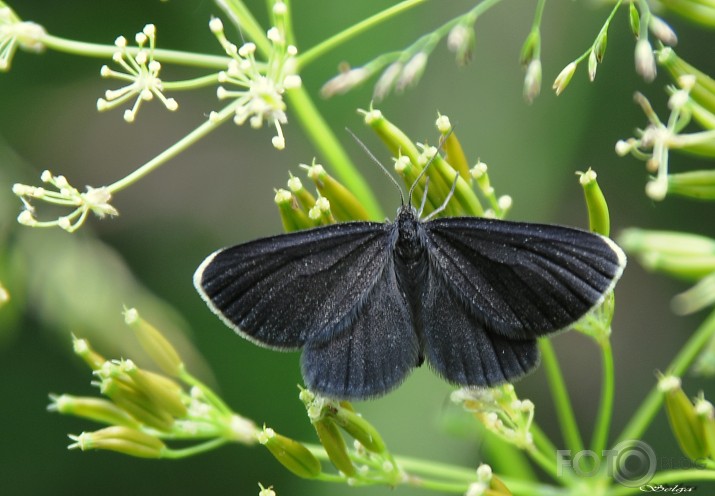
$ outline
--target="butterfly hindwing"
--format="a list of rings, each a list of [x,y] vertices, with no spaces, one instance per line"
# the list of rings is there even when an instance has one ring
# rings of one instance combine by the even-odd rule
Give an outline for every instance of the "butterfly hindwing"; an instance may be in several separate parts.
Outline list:
[[[194,277],[194,285],[211,309],[230,327],[246,338],[260,345],[281,349],[296,349],[325,333],[330,334],[345,315],[354,312],[357,304],[377,281],[390,254],[389,244],[390,230],[384,223],[354,222],[334,225],[265,238],[217,251],[198,268]]]
[[[436,372],[451,383],[466,386],[475,386],[488,387],[511,381],[526,374],[538,365],[539,353],[534,339],[514,340],[485,330],[484,326],[464,304],[437,268],[431,267],[428,273],[421,314],[424,330],[425,350],[427,359]]]
[[[412,368],[418,365],[419,345],[405,297],[398,286],[394,266],[394,259],[388,258],[375,284],[363,296],[356,312],[345,317],[345,321],[338,325],[341,330],[324,339],[311,340],[305,345],[302,357],[303,376],[309,388],[327,396],[348,399],[362,399],[383,394],[400,384]]]
[[[592,233],[562,226],[520,223],[480,218],[441,218],[423,224],[431,266],[450,288],[451,293],[469,313],[478,328],[512,339],[530,339],[562,329],[573,323],[601,302],[605,294],[612,289],[625,264],[625,256],[615,244],[606,238]]]

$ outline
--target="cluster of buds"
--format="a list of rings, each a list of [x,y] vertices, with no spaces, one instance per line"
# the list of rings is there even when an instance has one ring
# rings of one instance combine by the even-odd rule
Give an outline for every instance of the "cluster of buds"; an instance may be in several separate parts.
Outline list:
[[[451,396],[451,400],[473,414],[483,424],[485,428],[511,444],[521,449],[530,449],[534,446],[531,428],[534,416],[534,405],[531,400],[519,400],[511,383],[492,388],[464,388],[454,391]]]
[[[267,37],[272,46],[266,62],[258,62],[255,56],[257,49],[256,43],[248,42],[239,47],[226,38],[222,21],[217,18],[211,19],[209,27],[230,59],[227,69],[219,73],[218,80],[222,84],[217,91],[218,99],[234,99],[235,110],[234,121],[238,126],[248,121],[252,128],[260,128],[266,123],[275,128],[276,134],[272,139],[273,146],[279,150],[285,148],[285,140],[281,126],[287,123],[286,108],[283,95],[288,90],[300,87],[301,83],[300,76],[296,74],[297,68],[296,57],[298,48],[286,42],[285,21],[287,14],[287,5],[280,0],[273,4],[272,12],[275,25],[267,31]],[[210,119],[219,119],[218,112],[211,112]]]
[[[659,271],[681,279],[699,282],[691,290],[678,296],[674,302],[674,309],[680,314],[691,313],[715,303],[715,292],[708,290],[712,287],[715,274],[715,239],[699,235],[665,231],[654,231],[631,228],[622,232],[619,242],[626,251],[637,256],[644,267],[650,270]]]
[[[713,464],[715,460],[715,409],[711,402],[707,401],[702,393],[692,403],[682,389],[680,378],[672,375],[660,375],[658,382],[658,389],[664,396],[666,411],[671,428],[682,451],[688,458],[696,462]]]
[[[403,481],[405,475],[387,449],[383,440],[376,428],[355,411],[348,401],[339,402],[316,395],[308,390],[302,389],[299,396],[306,408],[309,418],[315,429],[319,439],[332,463],[349,484],[356,485],[360,483],[384,483],[393,486]],[[343,433],[348,434],[353,440],[353,448],[349,449]]]
[[[394,169],[408,187],[413,189],[413,197],[409,200],[426,216],[435,211],[440,215],[447,216],[467,215],[503,218],[511,206],[513,200],[507,195],[497,196],[489,178],[487,165],[480,161],[470,168],[460,142],[454,132],[447,116],[441,115],[435,120],[440,139],[439,147],[413,142],[402,130],[385,118],[378,109],[363,111],[365,123],[373,129],[394,156]],[[327,172],[323,166],[313,161],[311,165],[300,164],[317,189],[317,196],[307,190],[300,178],[293,176],[288,180],[287,187],[276,190],[275,201],[278,206],[284,228],[287,232],[341,221],[369,219],[369,215],[354,194]],[[481,205],[483,200],[489,205],[486,209]]]
[[[115,79],[129,83],[119,89],[106,91],[104,97],[97,100],[97,108],[99,112],[117,107],[134,98],[133,107],[124,111],[123,117],[126,122],[133,122],[143,101],[150,101],[157,97],[169,111],[174,111],[178,109],[178,102],[173,98],[168,98],[163,95],[164,84],[159,77],[161,66],[160,62],[155,59],[156,29],[153,24],[147,24],[134,38],[138,48],[129,50],[127,39],[123,36],[119,36],[115,41],[116,50],[111,59],[124,70],[115,71],[106,65],[102,66],[100,72],[102,77]]]
[[[673,310],[679,314],[690,314],[715,304],[715,239],[699,235],[666,231],[654,231],[631,228],[622,232],[618,242],[628,253],[636,255],[643,266],[647,269],[660,272],[695,283],[691,288],[675,296],[672,301]],[[692,368],[696,373],[711,377],[715,375],[715,337],[712,337]]]
[[[669,151],[675,150],[698,156],[709,158],[715,157],[715,88],[715,81],[679,58],[671,48],[663,48],[658,55],[658,62],[664,66],[676,81],[677,86],[667,88],[670,94],[669,102],[670,114],[666,123],[661,121],[646,98],[640,94],[636,94],[636,101],[642,108],[650,124],[645,129],[637,131],[637,136],[616,143],[616,153],[622,156],[630,154],[646,162],[646,169],[655,176],[646,186],[646,195],[655,200],[662,200],[669,193],[700,199],[715,199],[715,171],[702,170],[676,174],[669,174]],[[693,120],[704,130],[695,132],[682,132]]]
[[[97,449],[114,451],[128,455],[147,458],[177,458],[202,452],[228,442],[256,444],[259,431],[251,421],[234,413],[210,390],[187,372],[177,351],[156,328],[140,317],[135,309],[125,311],[125,321],[134,331],[142,347],[162,373],[153,372],[140,367],[131,360],[108,360],[92,349],[86,340],[74,338],[74,351],[92,370],[95,377],[94,385],[98,387],[104,398],[52,395],[49,410],[84,418],[108,426],[98,430],[69,436],[73,441],[69,449],[93,450]],[[195,441],[193,446],[175,449],[166,444],[170,440]]]
[[[438,147],[413,142],[404,132],[386,118],[379,110],[372,108],[363,112],[365,122],[380,138],[394,157],[395,164],[394,169],[403,180],[406,186],[413,189],[412,204],[421,207],[423,213],[427,215],[436,210],[442,208],[439,215],[448,216],[469,215],[502,218],[511,206],[511,198],[507,196],[497,196],[490,182],[486,164],[480,161],[474,167],[470,167],[460,142],[447,116],[441,114],[436,120],[435,125],[440,137]],[[481,201],[486,201],[490,207],[485,209]]]
[[[476,470],[477,481],[471,484],[465,494],[465,496],[509,496],[512,494],[505,484],[497,477],[493,474],[491,466],[482,463]]]
[[[114,216],[118,215],[117,210],[110,204],[111,196],[109,189],[105,187],[95,188],[87,186],[85,193],[81,193],[69,183],[65,177],[61,175],[56,176],[46,169],[41,175],[41,180],[53,188],[37,187],[17,183],[13,185],[13,192],[23,201],[24,209],[19,215],[17,219],[20,224],[32,227],[53,227],[57,226],[69,232],[73,232],[83,224],[90,211],[102,219],[105,215]],[[39,221],[35,216],[35,209],[30,200],[41,200],[47,203],[67,208],[73,208],[72,212],[51,221]]]
[[[317,192],[317,196],[307,190],[299,177],[291,176],[287,183],[288,189],[277,189],[275,196],[275,202],[279,209],[285,232],[290,232],[306,228],[335,223],[336,221],[357,220],[368,220],[368,214],[357,198],[342,184],[326,172],[323,166],[313,161],[310,165],[300,163],[300,167],[306,171],[308,177],[313,183]]]
[[[416,85],[424,72],[431,54],[441,39],[446,38],[448,49],[455,54],[457,64],[463,66],[470,62],[475,48],[475,40],[474,25],[480,13],[490,6],[479,5],[464,14],[452,19],[433,31],[422,36],[409,46],[400,51],[385,53],[361,66],[353,68],[346,65],[341,65],[339,74],[325,83],[320,92],[325,98],[350,91],[375,75],[380,73],[373,91],[373,100],[379,102],[393,91],[402,92],[407,88]]]
[[[38,53],[43,51],[45,47],[43,41],[46,35],[46,31],[41,25],[28,21],[22,21],[13,10],[0,0],[0,72],[8,71],[18,47],[28,51]]]

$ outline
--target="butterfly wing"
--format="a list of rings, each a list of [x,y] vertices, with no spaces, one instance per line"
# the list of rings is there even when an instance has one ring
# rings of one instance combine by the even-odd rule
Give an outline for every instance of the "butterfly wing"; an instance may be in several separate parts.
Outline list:
[[[539,357],[535,339],[513,340],[485,330],[484,324],[468,310],[460,300],[460,297],[444,279],[438,271],[431,267],[428,273],[423,302],[422,313],[426,358],[438,374],[450,382],[461,385],[489,387],[513,380],[524,375],[537,366]]]
[[[478,218],[444,218],[423,223],[430,265],[421,313],[427,358],[438,373],[451,382],[463,385],[491,386],[512,380],[527,373],[538,364],[539,356],[534,338],[566,328],[600,303],[622,273],[626,261],[623,252],[607,238],[584,231],[560,226],[519,223]]]
[[[303,376],[309,388],[327,396],[345,399],[363,399],[383,394],[400,384],[412,368],[418,365],[419,345],[405,297],[397,283],[394,267],[394,260],[390,257],[376,282],[364,296],[357,312],[347,317],[344,323],[345,330],[335,333],[327,339],[310,340],[306,345],[302,357]]]
[[[263,346],[279,349],[298,349],[308,341],[333,334],[347,315],[353,314],[382,274],[385,265],[390,256],[389,244],[390,232],[386,224],[363,222],[338,224],[261,239],[217,251],[204,261],[194,274],[194,283],[199,293],[211,309],[230,327],[245,338]]]
[[[423,224],[426,232],[426,243],[432,266],[462,305],[486,330],[513,339],[530,339],[563,329],[576,321],[602,302],[604,295],[612,289],[623,270],[626,260],[622,250],[609,239],[593,233],[563,226],[512,222],[490,219],[465,217],[437,219]]]

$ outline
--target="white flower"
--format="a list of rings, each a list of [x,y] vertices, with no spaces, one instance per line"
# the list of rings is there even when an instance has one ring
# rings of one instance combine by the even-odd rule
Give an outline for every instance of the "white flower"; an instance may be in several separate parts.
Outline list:
[[[33,22],[24,22],[16,15],[14,11],[0,2],[0,71],[5,71],[9,70],[12,59],[18,47],[21,47],[26,50],[36,52],[41,52],[44,48],[43,38],[46,36],[46,31],[42,26]]]
[[[122,67],[125,72],[116,71],[105,65],[99,70],[102,77],[113,78],[130,83],[125,86],[116,90],[106,90],[104,98],[97,99],[97,110],[102,111],[114,108],[134,98],[135,102],[132,108],[125,111],[123,116],[126,122],[133,122],[140,107],[142,101],[149,101],[156,97],[160,100],[168,110],[174,111],[178,108],[178,104],[174,98],[166,98],[163,93],[163,84],[159,76],[161,65],[154,57],[156,34],[156,27],[152,24],[147,24],[142,31],[136,34],[135,39],[139,49],[133,57],[127,49],[127,39],[121,36],[116,39],[115,44],[117,50],[113,55],[112,60]],[[144,47],[148,41],[148,48]]]
[[[60,175],[56,176],[46,170],[41,174],[41,180],[53,188],[36,187],[19,184],[13,185],[13,191],[22,201],[25,208],[19,215],[17,219],[20,224],[32,227],[59,227],[69,232],[73,232],[83,224],[90,211],[99,217],[112,216],[118,215],[118,211],[109,203],[111,199],[110,191],[106,187],[96,188],[87,186],[85,193],[80,193],[76,188],[72,187],[64,176]],[[41,200],[56,205],[73,208],[72,212],[53,221],[38,221],[35,216],[35,209],[30,203],[30,199]]]
[[[210,27],[227,54],[231,59],[226,70],[219,73],[219,82],[226,84],[217,88],[217,98],[222,99],[236,99],[237,104],[233,121],[238,125],[243,125],[247,120],[252,128],[260,128],[265,124],[272,125],[277,133],[272,139],[273,146],[277,149],[282,149],[286,146],[281,125],[287,123],[286,106],[283,98],[286,90],[300,87],[301,81],[300,76],[296,74],[296,58],[297,50],[294,46],[285,44],[285,34],[280,27],[273,27],[266,33],[272,48],[267,62],[260,62],[255,59],[256,46],[253,42],[244,43],[240,48],[227,40],[222,25],[214,19]],[[279,14],[283,8],[278,7]]]

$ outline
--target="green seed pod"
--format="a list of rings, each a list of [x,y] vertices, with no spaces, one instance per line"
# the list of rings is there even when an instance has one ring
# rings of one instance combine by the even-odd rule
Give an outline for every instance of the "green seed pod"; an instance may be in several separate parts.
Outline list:
[[[402,130],[386,119],[380,111],[376,109],[372,109],[369,111],[361,111],[364,115],[365,122],[375,131],[395,157],[402,155],[408,156],[413,164],[417,164],[418,160],[419,152],[416,146]]]
[[[331,206],[331,210],[336,219],[341,221],[358,220],[369,220],[369,215],[360,202],[347,188],[327,173],[321,165],[315,163],[310,166],[304,164],[300,165],[307,170],[308,177],[314,182],[321,195],[329,200]]]
[[[180,375],[184,367],[183,363],[177,351],[166,338],[162,335],[160,331],[139,316],[137,310],[132,308],[125,311],[125,323],[133,329],[138,340],[143,349],[162,370],[167,374],[176,377]]]
[[[174,417],[181,418],[187,414],[187,409],[182,400],[182,390],[180,385],[168,378],[152,372],[133,367],[127,370],[127,374],[132,378],[139,390],[145,394],[159,409],[163,409],[170,415]]]
[[[321,472],[321,465],[319,460],[302,444],[294,440],[276,433],[272,428],[265,428],[257,434],[259,443],[265,446],[271,453],[283,466],[296,475],[303,478],[313,478],[318,476]]]
[[[672,376],[664,376],[659,379],[658,387],[664,394],[667,416],[673,432],[683,453],[692,460],[708,456],[708,447],[705,442],[703,425],[695,411],[694,406],[682,390],[679,378]]]
[[[585,173],[580,173],[579,182],[583,188],[589,217],[589,226],[591,231],[607,237],[610,232],[610,219],[608,207],[604,196],[596,180],[597,177],[596,172],[589,168]]]
[[[629,8],[629,24],[632,32],[636,39],[638,39],[640,35],[640,16],[638,11],[634,3],[630,3]]]
[[[355,476],[356,470],[348,453],[345,441],[340,431],[335,423],[332,419],[322,418],[313,423],[321,443],[325,449],[328,456],[335,467],[348,477]]]
[[[72,337],[73,341],[73,347],[74,353],[80,357],[92,370],[97,370],[101,369],[107,359],[95,352],[90,346],[89,342],[84,339],[79,339],[73,335]]]
[[[52,402],[48,407],[48,411],[57,411],[58,413],[70,415],[87,419],[107,425],[118,425],[133,428],[137,428],[141,425],[128,414],[113,403],[105,399],[89,397],[80,397],[65,394],[58,396],[54,395],[50,395]]]
[[[338,425],[359,442],[369,451],[374,453],[381,454],[386,453],[386,447],[382,438],[374,426],[362,417],[353,411],[343,408],[338,408],[332,415]]]
[[[296,199],[290,192],[284,189],[280,189],[276,191],[274,201],[278,207],[283,227],[285,232],[292,232],[311,227],[317,225],[309,217],[306,211],[301,208]]]
[[[161,458],[165,451],[166,447],[160,439],[138,430],[122,426],[112,426],[93,432],[86,432],[76,436],[69,437],[76,442],[68,447],[74,449],[78,448],[84,451],[92,449],[98,449],[114,451],[132,456],[144,458]]]

